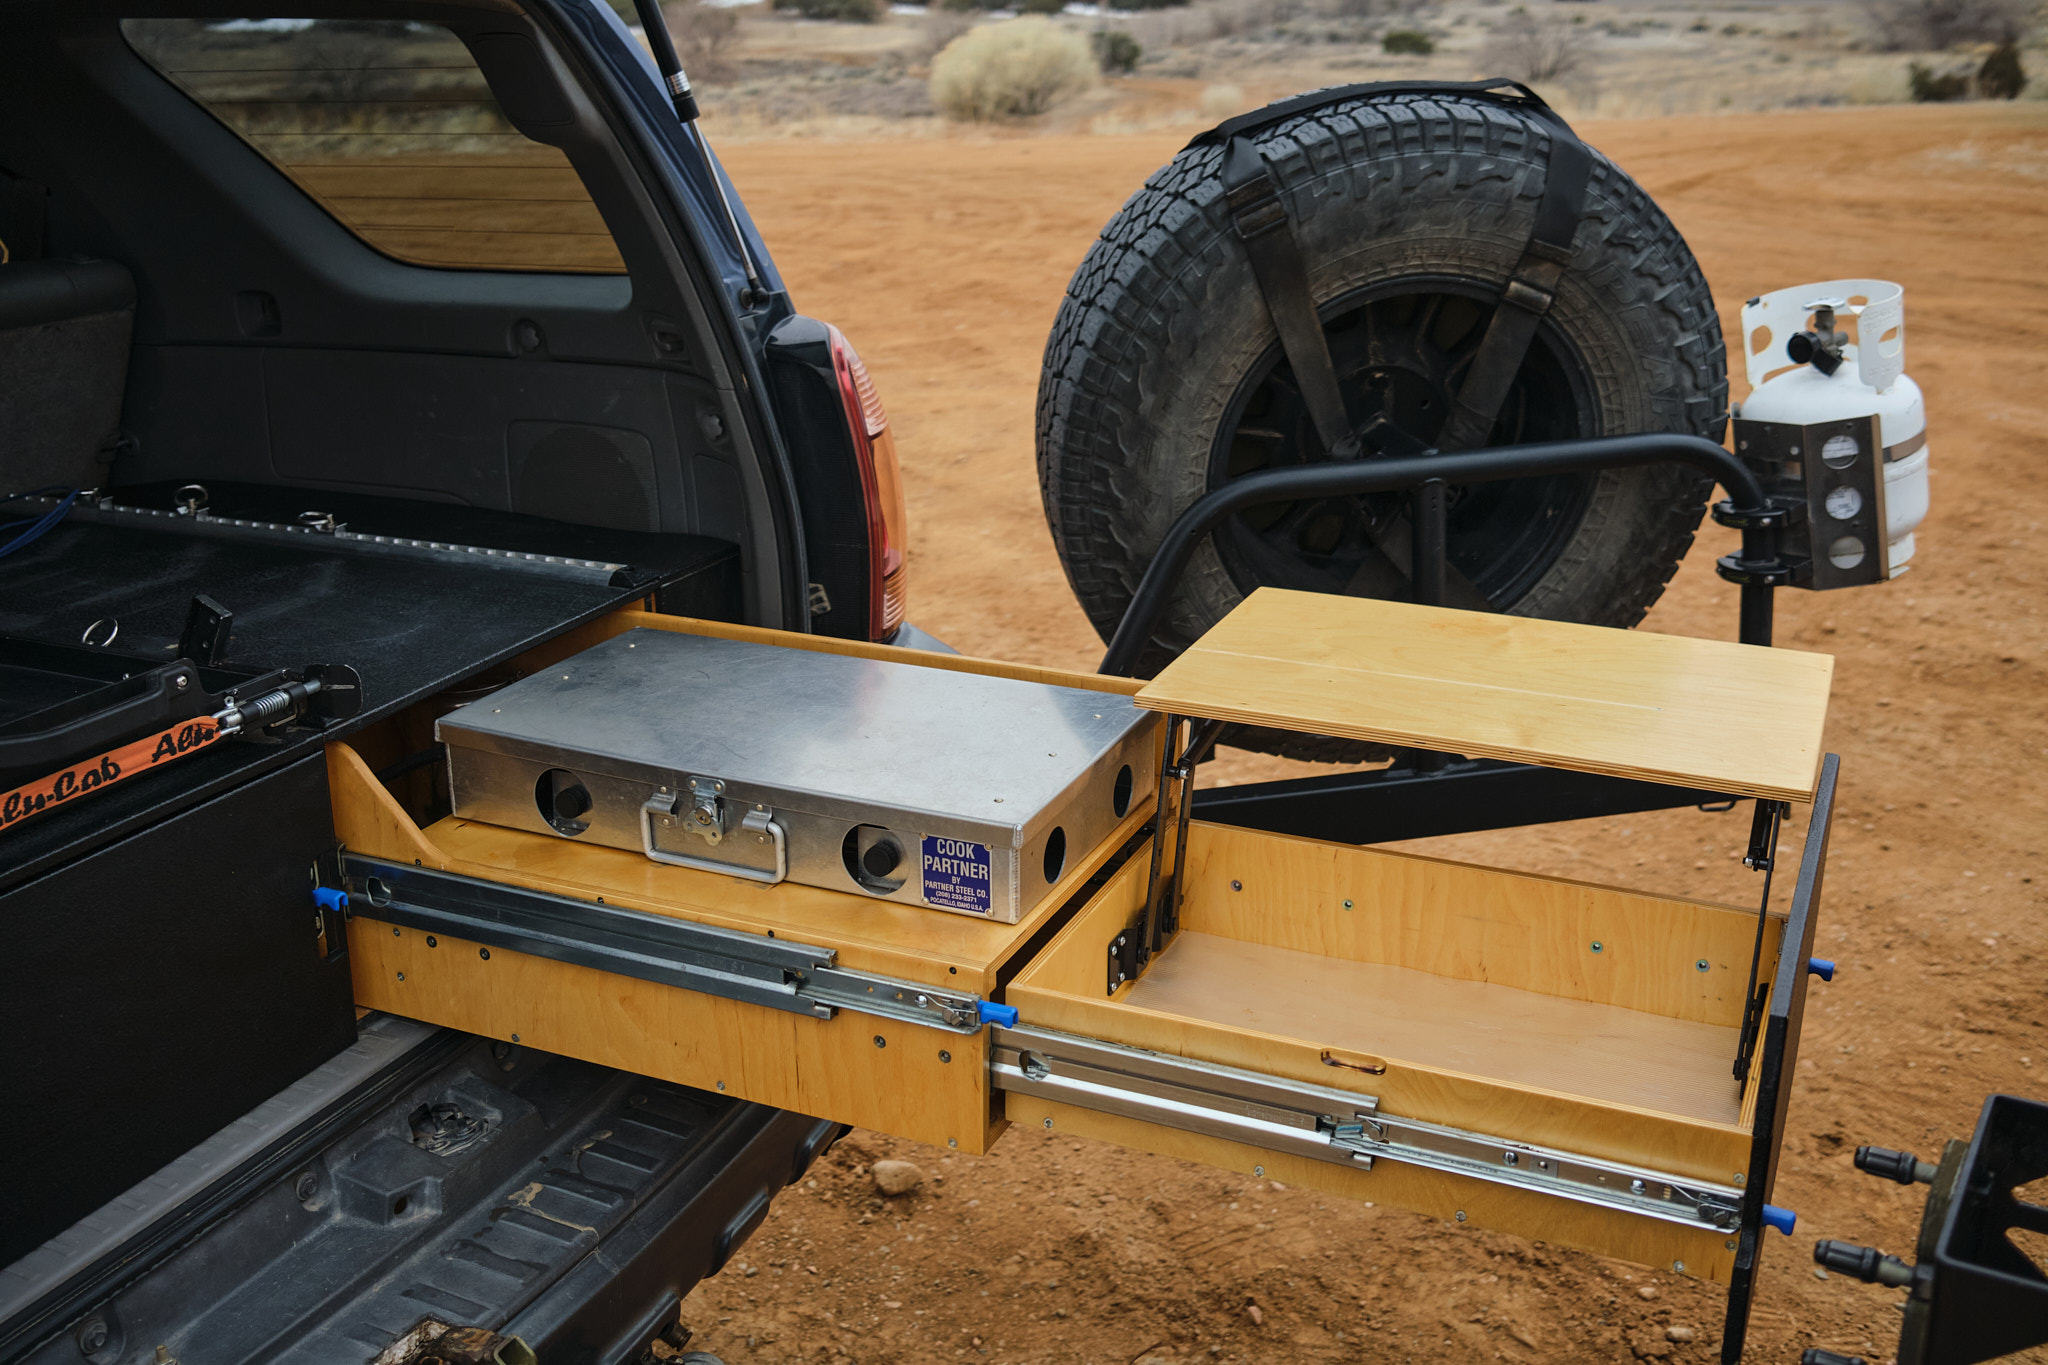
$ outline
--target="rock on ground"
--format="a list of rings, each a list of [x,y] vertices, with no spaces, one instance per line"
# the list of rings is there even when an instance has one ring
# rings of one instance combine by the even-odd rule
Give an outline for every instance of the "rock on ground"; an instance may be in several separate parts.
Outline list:
[[[874,1162],[870,1173],[876,1187],[884,1196],[895,1197],[909,1193],[922,1183],[924,1176],[922,1169],[914,1163],[904,1160],[886,1159]]]

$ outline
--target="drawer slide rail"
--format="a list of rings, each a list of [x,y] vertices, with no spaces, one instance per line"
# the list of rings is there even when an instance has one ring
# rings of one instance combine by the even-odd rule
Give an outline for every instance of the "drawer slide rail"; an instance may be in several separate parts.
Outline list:
[[[985,1003],[977,996],[839,967],[833,950],[344,852],[339,861],[349,912],[387,923],[822,1019],[842,1009],[968,1034],[980,1030]]]
[[[1377,1159],[1400,1162],[1675,1223],[1732,1230],[1740,1225],[1743,1190],[1386,1114],[1375,1097],[1035,1028],[1011,1027],[991,1030],[992,1083],[1000,1089],[1280,1152],[1370,1170]]]

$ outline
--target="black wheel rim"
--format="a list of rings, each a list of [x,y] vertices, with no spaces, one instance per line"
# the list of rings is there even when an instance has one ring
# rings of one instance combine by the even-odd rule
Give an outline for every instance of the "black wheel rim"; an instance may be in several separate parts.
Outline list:
[[[1383,415],[1406,435],[1432,445],[1489,319],[1498,287],[1464,280],[1411,277],[1349,295],[1325,310],[1325,330],[1350,419],[1360,427]],[[1382,594],[1386,581],[1370,571],[1379,541],[1408,508],[1405,492],[1276,504],[1251,509],[1220,526],[1215,537],[1225,568],[1241,592],[1265,585],[1358,596]],[[1559,475],[1449,488],[1446,557],[1497,608],[1519,601],[1556,561],[1584,517],[1597,475]],[[1327,460],[1287,361],[1276,342],[1239,384],[1212,446],[1206,486],[1211,489],[1254,471]],[[1585,364],[1548,322],[1541,326],[1486,444],[1499,445],[1597,435],[1592,383]],[[1395,453],[1368,442],[1364,459]]]

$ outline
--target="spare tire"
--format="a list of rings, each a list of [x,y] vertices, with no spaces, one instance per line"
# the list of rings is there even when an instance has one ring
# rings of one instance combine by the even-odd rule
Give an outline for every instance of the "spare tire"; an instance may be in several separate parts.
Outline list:
[[[1109,640],[1167,527],[1204,492],[1253,470],[1325,459],[1224,202],[1220,146],[1184,149],[1112,218],[1072,278],[1048,342],[1037,407],[1037,455],[1043,504],[1069,582],[1103,640]],[[1518,108],[1477,97],[1406,96],[1347,99],[1283,119],[1254,134],[1292,218],[1352,421],[1384,414],[1413,438],[1432,443],[1502,289],[1528,242],[1549,156],[1549,127]],[[1665,430],[1722,438],[1727,396],[1725,348],[1708,285],[1676,228],[1633,180],[1596,152],[1571,261],[1486,444]],[[1448,560],[1499,611],[1623,627],[1639,622],[1690,546],[1711,482],[1674,465],[1453,487],[1448,522]],[[1149,677],[1258,585],[1387,596],[1390,586],[1362,569],[1379,534],[1404,513],[1404,494],[1259,507],[1226,523],[1197,550],[1138,666]],[[1239,730],[1225,742],[1298,757],[1361,762],[1374,752],[1357,743]]]

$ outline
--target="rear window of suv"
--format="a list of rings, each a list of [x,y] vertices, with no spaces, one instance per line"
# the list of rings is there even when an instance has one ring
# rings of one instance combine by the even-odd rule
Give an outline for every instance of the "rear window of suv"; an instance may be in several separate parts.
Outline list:
[[[162,18],[124,20],[122,31],[136,53],[245,140],[365,243],[403,262],[434,267],[553,272],[624,273],[622,258],[582,180],[561,150],[529,140],[507,121],[463,42],[439,25],[394,20]]]

